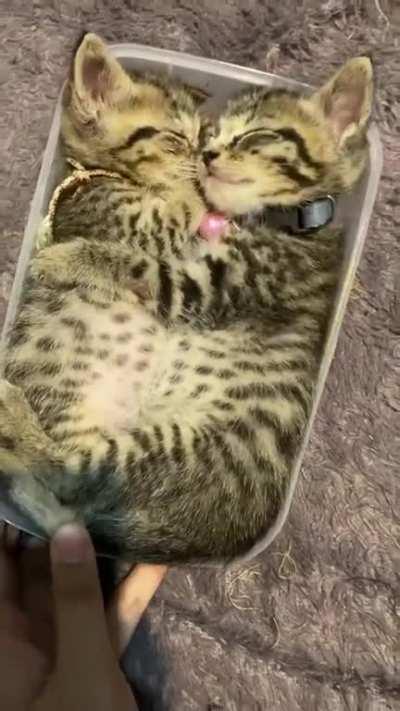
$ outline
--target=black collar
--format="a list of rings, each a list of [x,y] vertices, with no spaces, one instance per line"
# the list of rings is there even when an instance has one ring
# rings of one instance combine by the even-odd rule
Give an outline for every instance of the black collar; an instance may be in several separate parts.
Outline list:
[[[335,214],[335,201],[333,197],[328,195],[312,201],[289,207],[277,206],[268,206],[259,212],[240,217],[234,220],[242,227],[250,227],[261,223],[268,226],[286,231],[292,234],[299,235],[315,232],[331,223]]]

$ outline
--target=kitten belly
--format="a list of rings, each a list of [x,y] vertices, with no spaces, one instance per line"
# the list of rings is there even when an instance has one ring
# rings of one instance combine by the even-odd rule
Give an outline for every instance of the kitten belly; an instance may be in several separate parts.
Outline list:
[[[146,407],[156,387],[166,341],[165,329],[156,322],[154,318],[141,307],[122,302],[113,304],[111,308],[104,313],[91,314],[91,318],[84,318],[85,323],[89,324],[87,334],[86,379],[81,391],[83,396],[78,408],[86,426],[96,426],[110,434],[131,430],[139,424],[141,410]],[[85,358],[85,343],[80,348]],[[73,361],[67,364],[73,369],[74,365]],[[74,350],[79,355],[79,347]]]

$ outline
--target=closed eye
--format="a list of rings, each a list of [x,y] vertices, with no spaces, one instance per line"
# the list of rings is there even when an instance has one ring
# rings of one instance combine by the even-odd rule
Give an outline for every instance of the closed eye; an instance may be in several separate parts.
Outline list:
[[[237,146],[244,150],[258,146],[264,145],[280,139],[280,136],[273,131],[265,129],[253,129],[235,137],[230,143],[230,147],[235,147]]]
[[[184,143],[187,145],[189,142],[188,138],[183,134],[172,130],[168,130],[163,132],[165,136],[171,140],[171,141],[175,141],[177,143]]]
[[[156,135],[163,134],[172,142],[176,144],[188,143],[188,139],[182,134],[173,130],[163,131],[151,126],[145,126],[137,129],[128,137],[124,143],[116,148],[117,151],[129,149],[141,141],[150,139]]]
[[[165,140],[165,149],[170,153],[175,155],[182,153],[186,154],[190,145],[190,141],[185,135],[175,131],[169,130],[163,132],[163,137]]]

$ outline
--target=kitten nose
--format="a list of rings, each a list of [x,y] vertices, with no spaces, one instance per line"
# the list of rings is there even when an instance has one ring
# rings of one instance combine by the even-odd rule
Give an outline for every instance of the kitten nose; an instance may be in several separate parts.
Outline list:
[[[208,151],[203,152],[203,160],[206,166],[207,166],[214,160],[219,156],[219,152],[210,150]]]

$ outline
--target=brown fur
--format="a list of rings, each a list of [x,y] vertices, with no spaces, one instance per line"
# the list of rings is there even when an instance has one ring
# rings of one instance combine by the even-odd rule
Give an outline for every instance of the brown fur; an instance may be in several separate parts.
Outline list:
[[[78,49],[65,98],[63,133],[66,152],[86,165],[113,170],[113,176],[101,175],[61,199],[55,221],[54,244],[40,250],[33,258],[19,316],[10,332],[4,374],[15,387],[4,384],[2,402],[5,437],[0,438],[0,463],[3,473],[14,478],[13,496],[48,534],[68,518],[82,518],[102,549],[132,560],[174,561],[230,558],[246,551],[274,522],[284,498],[311,405],[315,375],[340,263],[341,239],[332,230],[301,241],[261,225],[232,234],[217,245],[193,239],[205,207],[198,185],[200,119],[187,90],[128,76],[96,36],[88,34]],[[371,68],[368,60],[360,59],[347,64],[328,85],[309,99],[278,93],[253,92],[234,102],[222,116],[214,138],[206,148],[205,190],[217,209],[226,209],[226,196],[235,195],[234,215],[279,202],[283,205],[318,196],[327,185],[338,184],[339,169],[346,171],[351,157],[356,180],[364,165],[364,154],[355,151],[353,139],[364,133],[370,105]],[[220,157],[216,149],[240,168],[220,170]],[[19,402],[10,439],[10,414]],[[324,152],[318,142],[322,132]]]

